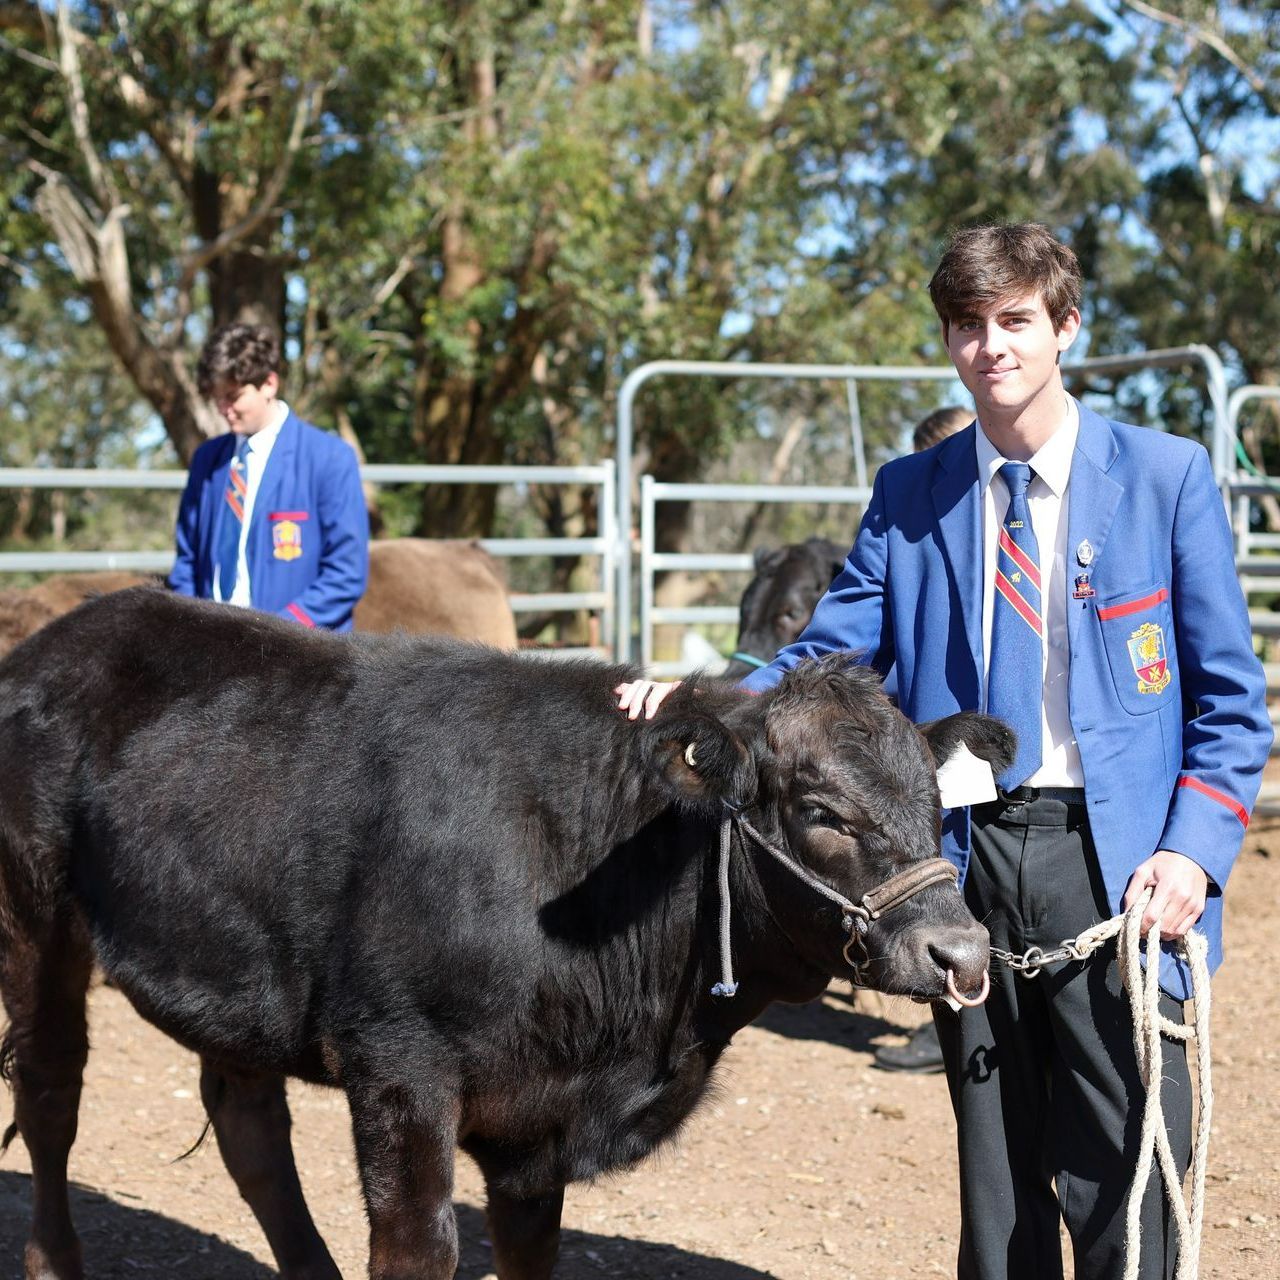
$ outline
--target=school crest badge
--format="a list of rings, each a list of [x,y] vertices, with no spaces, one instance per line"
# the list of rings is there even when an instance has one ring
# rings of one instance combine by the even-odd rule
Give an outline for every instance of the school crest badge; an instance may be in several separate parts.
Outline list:
[[[302,554],[301,537],[301,524],[289,519],[280,519],[271,524],[274,558],[291,562]]]
[[[1138,692],[1144,694],[1157,694],[1163,691],[1171,681],[1163,632],[1159,624],[1147,622],[1133,632],[1127,642],[1127,646],[1131,662],[1138,680]]]

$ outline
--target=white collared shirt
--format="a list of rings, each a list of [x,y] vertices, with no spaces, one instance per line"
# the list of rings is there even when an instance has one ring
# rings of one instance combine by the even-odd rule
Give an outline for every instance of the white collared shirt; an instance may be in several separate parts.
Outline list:
[[[1044,667],[1044,696],[1042,706],[1042,763],[1026,781],[1031,786],[1083,787],[1084,781],[1080,756],[1070,721],[1068,689],[1069,661],[1066,596],[1068,577],[1067,553],[1070,471],[1080,423],[1078,404],[1069,396],[1063,423],[1029,461],[1035,475],[1028,489],[1028,503],[1039,552],[1044,616],[1042,640]],[[988,676],[999,535],[1010,499],[1003,480],[992,483],[1006,460],[996,450],[978,423],[975,435],[975,450],[983,503],[983,610],[984,676]]]
[[[287,404],[279,399],[276,403],[276,414],[273,422],[247,438],[247,449],[245,459],[247,488],[243,504],[244,513],[241,530],[235,583],[229,604],[248,608],[251,604],[251,585],[246,553],[247,542],[256,498],[271,451],[289,412]],[[223,601],[218,571],[215,567],[214,593],[217,600]]]

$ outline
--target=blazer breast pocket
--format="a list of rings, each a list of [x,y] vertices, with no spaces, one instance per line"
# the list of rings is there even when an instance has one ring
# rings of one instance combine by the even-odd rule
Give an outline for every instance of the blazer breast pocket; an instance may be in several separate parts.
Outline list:
[[[1139,716],[1158,710],[1179,694],[1168,588],[1153,586],[1144,590],[1128,592],[1099,601],[1097,614],[1118,700],[1128,712]]]
[[[304,510],[278,510],[268,512],[268,522],[271,534],[272,554],[275,560],[287,563],[295,561],[303,554],[309,513]]]

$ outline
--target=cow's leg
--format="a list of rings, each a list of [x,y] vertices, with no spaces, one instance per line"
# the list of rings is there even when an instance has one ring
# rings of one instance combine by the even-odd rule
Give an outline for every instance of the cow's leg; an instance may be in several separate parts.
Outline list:
[[[240,1193],[261,1225],[285,1280],[340,1280],[340,1274],[315,1226],[303,1197],[290,1142],[290,1117],[281,1075],[241,1073],[202,1059],[201,1096],[212,1123],[222,1157]]]
[[[519,1198],[505,1194],[490,1184],[487,1190],[487,1211],[490,1234],[494,1250],[495,1270],[500,1280],[550,1280],[559,1251],[563,1188],[546,1196]]]
[[[399,1086],[365,1087],[349,1092],[356,1151],[370,1225],[370,1280],[453,1280],[458,1260],[457,1226],[452,1201],[455,1150],[459,1113],[456,1098],[438,1095],[428,1104]]]
[[[83,930],[76,922],[59,918],[35,933],[12,934],[5,939],[0,984],[10,1022],[2,1056],[14,1093],[14,1126],[28,1149],[32,1172],[32,1225],[24,1256],[25,1280],[82,1280],[81,1250],[70,1216],[67,1169],[69,1153],[76,1136],[83,1070],[87,1057],[86,995],[91,971],[91,952]]]

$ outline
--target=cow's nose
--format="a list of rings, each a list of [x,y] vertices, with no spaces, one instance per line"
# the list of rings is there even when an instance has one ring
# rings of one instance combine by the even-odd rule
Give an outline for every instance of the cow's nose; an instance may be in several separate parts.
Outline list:
[[[989,935],[980,926],[955,927],[931,938],[929,944],[930,956],[940,969],[953,975],[954,984],[962,995],[975,996],[981,991],[990,956]]]

